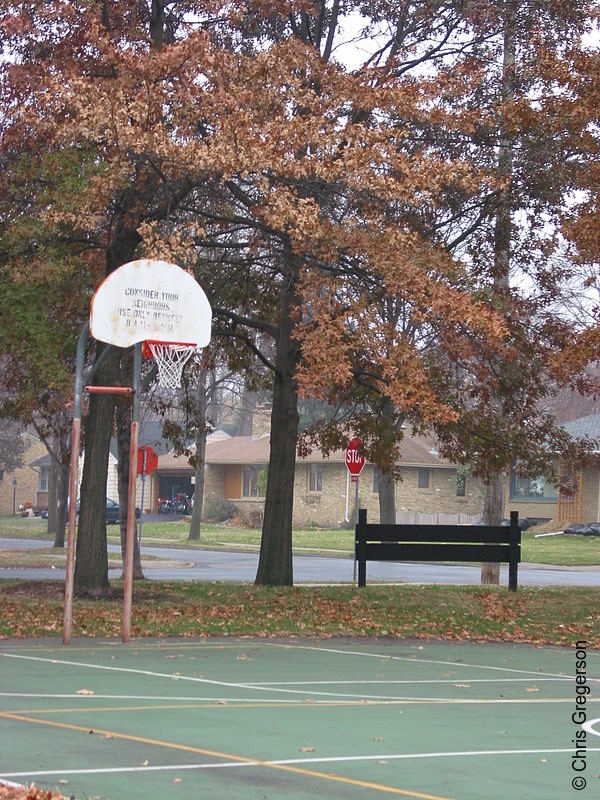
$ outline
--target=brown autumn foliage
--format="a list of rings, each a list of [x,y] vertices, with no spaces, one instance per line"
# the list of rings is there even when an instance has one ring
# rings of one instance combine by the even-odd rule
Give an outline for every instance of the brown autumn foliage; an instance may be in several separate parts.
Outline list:
[[[12,249],[5,268],[10,280],[27,283],[50,264],[59,276],[61,260],[35,247],[42,234],[69,255],[71,273],[84,294],[105,274],[136,255],[168,257],[195,271],[213,301],[219,338],[232,365],[246,365],[240,350],[246,346],[274,374],[273,436],[261,554],[260,583],[291,583],[291,509],[298,420],[298,391],[350,404],[370,441],[380,443],[376,455],[381,464],[392,462],[399,436],[382,437],[374,407],[380,399],[416,425],[438,428],[448,455],[461,462],[478,453],[477,469],[487,475],[519,453],[534,467],[548,469],[547,445],[565,447],[548,417],[536,418],[536,408],[555,378],[570,386],[580,365],[561,372],[554,368],[556,352],[569,339],[570,327],[555,324],[548,315],[535,333],[524,322],[544,309],[516,295],[490,297],[490,224],[506,181],[495,169],[499,117],[533,143],[537,119],[526,91],[509,104],[494,94],[503,3],[476,2],[464,5],[442,0],[420,4],[293,2],[147,4],[124,0],[100,4],[74,3],[58,8],[33,0],[20,7],[10,5],[0,24],[9,58],[3,64],[2,102],[11,112],[3,121],[1,149],[8,168],[0,178],[7,219],[22,225],[24,247]],[[538,52],[591,13],[591,3],[528,3],[520,32],[532,69]],[[346,15],[360,8],[365,18],[365,42],[377,30],[390,32],[381,49],[350,68],[335,58]],[[519,177],[526,186],[538,175],[559,175],[545,162],[528,163]],[[88,492],[103,493],[102,474],[82,491],[82,520]],[[92,547],[81,548],[77,570]],[[107,444],[94,458],[105,458]]]
[[[8,786],[0,783],[0,800],[64,800],[64,796],[60,793],[56,793],[49,790],[44,790],[32,784],[27,787]]]

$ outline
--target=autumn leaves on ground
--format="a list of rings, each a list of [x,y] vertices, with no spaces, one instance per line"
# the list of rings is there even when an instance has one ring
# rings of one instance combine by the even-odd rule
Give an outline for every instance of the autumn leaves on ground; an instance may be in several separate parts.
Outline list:
[[[55,793],[51,791],[45,791],[34,785],[26,788],[5,786],[0,783],[0,800],[62,800],[64,795]]]
[[[590,648],[600,648],[600,590],[574,587],[534,589],[526,588],[514,593],[497,587],[411,586],[371,586],[361,590],[348,586],[274,588],[220,583],[174,583],[142,582],[134,588],[132,630],[133,637],[252,636],[300,636],[304,637],[365,636],[412,638],[435,638],[455,640],[528,642],[572,646],[578,640],[585,639]],[[18,638],[58,636],[62,630],[63,586],[60,582],[29,582],[7,581],[0,586],[0,603],[3,609],[0,638]],[[73,636],[116,637],[121,635],[122,613],[122,586],[116,582],[109,596],[99,599],[78,599],[74,605]]]
[[[496,587],[412,586],[371,586],[361,590],[348,586],[273,588],[221,583],[175,583],[141,582],[134,588],[132,628],[133,637],[218,636],[294,636],[328,638],[335,636],[359,636],[515,642],[572,646],[584,639],[589,648],[600,648],[600,589],[576,588],[520,589],[516,594]],[[62,628],[63,584],[59,582],[4,581],[0,585],[0,604],[4,610],[0,624],[0,639],[58,636]],[[75,600],[73,635],[88,637],[120,637],[123,593],[121,585],[116,582],[108,597]],[[63,797],[34,787],[14,788],[0,786],[0,800],[59,800]]]

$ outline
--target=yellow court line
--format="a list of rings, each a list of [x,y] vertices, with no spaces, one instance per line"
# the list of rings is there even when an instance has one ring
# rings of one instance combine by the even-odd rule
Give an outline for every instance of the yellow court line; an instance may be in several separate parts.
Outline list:
[[[259,760],[202,748],[100,729],[94,728],[94,733],[111,737],[117,739],[204,755],[210,757],[277,770],[281,771],[364,788],[421,800],[450,800],[450,798],[422,793],[417,791],[405,790],[390,786],[383,785],[287,765],[269,763]],[[0,711],[0,717],[13,720],[81,732],[89,734],[90,728],[61,722],[39,719],[9,712]]]
[[[367,704],[349,701],[314,703],[304,703],[300,700],[296,703],[283,703],[278,701],[246,702],[240,703],[232,701],[226,701],[222,702],[216,700],[212,701],[179,704],[164,704],[137,706],[117,706],[66,708],[16,709],[7,713],[20,714],[88,713],[105,712],[127,712],[163,710],[207,709],[224,710],[249,709],[304,709],[317,707],[330,708],[334,707],[363,706]]]
[[[386,701],[330,701],[285,703],[277,701],[251,701],[241,702],[216,700],[212,701],[174,704],[170,703],[149,705],[82,707],[72,708],[49,708],[17,709],[6,713],[15,714],[65,714],[125,712],[207,709],[223,710],[270,709],[302,710],[322,708],[362,708],[372,706],[424,705],[467,705],[490,704],[559,704],[573,703],[572,698],[558,698],[470,699],[449,698],[428,700],[418,699],[406,699]],[[600,702],[600,698],[596,699],[588,698],[588,703]]]

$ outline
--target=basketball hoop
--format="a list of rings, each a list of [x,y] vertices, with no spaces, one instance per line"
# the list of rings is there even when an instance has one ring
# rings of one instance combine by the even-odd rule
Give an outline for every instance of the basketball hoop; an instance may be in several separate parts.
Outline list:
[[[150,341],[145,341],[142,350],[143,356],[154,358],[158,368],[158,387],[172,394],[180,388],[182,379],[183,369],[190,358],[197,350],[197,345],[166,342]]]

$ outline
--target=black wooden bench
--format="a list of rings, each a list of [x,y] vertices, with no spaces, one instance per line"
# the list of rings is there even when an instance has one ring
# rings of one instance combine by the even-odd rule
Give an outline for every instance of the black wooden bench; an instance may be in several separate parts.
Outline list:
[[[518,512],[511,512],[510,526],[418,525],[388,525],[367,523],[367,511],[359,508],[359,517],[355,532],[355,556],[358,566],[358,587],[366,586],[366,561],[453,561],[475,563],[509,563],[508,589],[517,591],[518,565],[521,559],[521,532],[518,522]]]

